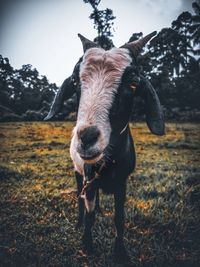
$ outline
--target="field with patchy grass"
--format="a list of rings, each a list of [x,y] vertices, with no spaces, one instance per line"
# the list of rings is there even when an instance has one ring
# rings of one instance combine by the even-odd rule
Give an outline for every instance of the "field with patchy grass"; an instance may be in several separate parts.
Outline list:
[[[72,163],[69,156],[69,145],[73,124],[57,122],[43,123],[25,123],[0,123],[0,266],[78,266],[116,266],[113,261],[112,251],[115,233],[113,218],[113,197],[101,194],[100,199],[102,213],[98,215],[93,232],[95,248],[95,256],[88,257],[82,252],[81,236],[82,230],[75,230],[77,212],[76,189]],[[129,266],[175,267],[200,266],[200,158],[200,124],[167,124],[165,137],[158,137],[150,134],[145,124],[139,123],[130,125],[134,137],[137,155],[137,164],[136,171],[129,177],[127,191],[125,237],[125,243],[131,259]]]

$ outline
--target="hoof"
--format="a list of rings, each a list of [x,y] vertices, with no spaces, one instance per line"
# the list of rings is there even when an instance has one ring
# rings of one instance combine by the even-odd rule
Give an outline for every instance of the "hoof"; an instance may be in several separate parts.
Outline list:
[[[120,264],[125,263],[131,262],[130,261],[130,259],[124,245],[123,240],[119,240],[117,237],[115,241],[114,254],[114,258],[115,262]]]
[[[83,246],[83,250],[84,250],[86,254],[91,255],[93,254],[93,243],[91,234],[84,234],[82,238]]]

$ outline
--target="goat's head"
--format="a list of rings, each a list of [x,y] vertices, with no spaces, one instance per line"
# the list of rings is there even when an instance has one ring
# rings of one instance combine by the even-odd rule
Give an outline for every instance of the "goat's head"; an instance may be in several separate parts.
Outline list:
[[[85,163],[94,163],[100,160],[110,142],[111,138],[115,138],[120,135],[128,123],[132,108],[133,100],[135,96],[139,96],[143,97],[146,107],[146,118],[147,124],[152,133],[159,135],[164,135],[164,122],[159,100],[155,91],[149,81],[139,73],[136,63],[136,59],[143,47],[156,33],[156,31],[139,40],[128,43],[119,48],[113,48],[107,51],[97,46],[98,45],[79,34],[83,47],[84,55],[78,62],[75,67],[73,73],[63,84],[59,90],[55,98],[50,111],[46,119],[50,119],[59,111],[63,101],[70,97],[77,92],[78,100],[78,110],[77,123],[73,133],[73,143],[74,149]]]

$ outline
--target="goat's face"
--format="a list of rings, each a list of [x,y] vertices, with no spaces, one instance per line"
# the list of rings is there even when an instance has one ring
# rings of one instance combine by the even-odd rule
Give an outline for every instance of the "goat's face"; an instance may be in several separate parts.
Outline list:
[[[143,97],[146,103],[146,112],[147,124],[153,133],[161,135],[164,133],[164,123],[159,101],[155,91],[149,82],[144,77],[140,75],[135,64],[137,55],[145,44],[156,33],[153,33],[137,41],[127,44],[120,48],[116,48],[106,51],[84,37],[79,35],[83,44],[84,54],[77,64],[71,77],[65,80],[56,97],[49,113],[47,119],[51,118],[59,111],[60,107],[64,100],[76,92],[78,96],[79,102],[77,121],[76,126],[73,131],[73,135],[70,152],[76,168],[77,165],[81,166],[78,170],[82,169],[84,163],[88,163],[92,164],[97,162],[104,156],[106,149],[111,142],[111,138],[115,137],[121,133],[128,123],[131,112],[134,96],[139,95]]]
[[[79,80],[80,78],[80,98],[77,121],[74,131],[73,149],[78,152],[81,158],[88,163],[94,163],[104,156],[104,152],[109,143],[110,137],[112,131],[117,131],[119,132],[124,128],[128,121],[132,104],[133,89],[130,87],[124,86],[124,76],[126,72],[130,67],[132,59],[127,49],[121,48],[114,48],[108,51],[106,51],[100,48],[91,48],[86,52],[80,65]]]

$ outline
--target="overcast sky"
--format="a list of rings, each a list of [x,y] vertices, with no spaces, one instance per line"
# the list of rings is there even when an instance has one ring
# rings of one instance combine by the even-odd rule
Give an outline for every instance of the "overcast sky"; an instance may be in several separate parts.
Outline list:
[[[82,0],[0,0],[0,54],[9,58],[11,65],[15,68],[19,68],[24,64],[30,64],[38,70],[40,74],[46,75],[50,82],[56,82],[59,86],[65,78],[71,74],[73,66],[82,54],[82,45],[76,33],[80,33],[89,39],[93,40],[96,36],[96,30],[94,30],[92,21],[88,18],[92,10],[89,4],[85,4]],[[179,14],[184,11],[188,11],[192,12],[192,2],[195,0],[102,0],[99,9],[111,8],[116,17],[114,24],[115,31],[113,41],[117,47],[128,41],[133,32],[142,32],[146,34],[155,30],[159,31],[164,27],[170,27],[172,21],[176,19]]]

